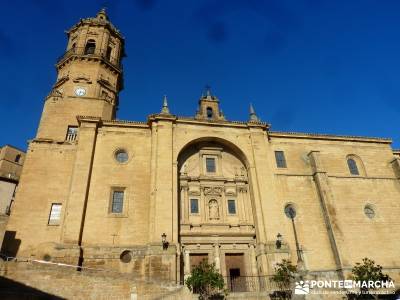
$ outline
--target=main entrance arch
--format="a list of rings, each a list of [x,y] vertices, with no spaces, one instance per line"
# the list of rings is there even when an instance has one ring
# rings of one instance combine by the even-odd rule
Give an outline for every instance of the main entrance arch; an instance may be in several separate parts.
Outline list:
[[[183,250],[183,257],[181,267],[181,279],[189,275],[192,268],[204,259],[215,265],[222,275],[227,277],[246,276],[254,276],[258,275],[255,251],[256,239],[256,233],[253,213],[252,188],[248,173],[248,163],[244,154],[236,147],[223,139],[209,138],[195,140],[183,148],[178,157],[178,190],[179,212],[179,240]]]

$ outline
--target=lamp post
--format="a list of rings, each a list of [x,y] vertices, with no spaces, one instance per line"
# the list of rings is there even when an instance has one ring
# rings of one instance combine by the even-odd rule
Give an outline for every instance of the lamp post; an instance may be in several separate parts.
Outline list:
[[[291,220],[294,233],[296,248],[297,258],[297,262],[298,266],[303,266],[303,263],[301,251],[299,245],[296,229],[294,221],[294,219],[296,216],[296,212],[294,208],[290,205],[285,209],[287,215]]]

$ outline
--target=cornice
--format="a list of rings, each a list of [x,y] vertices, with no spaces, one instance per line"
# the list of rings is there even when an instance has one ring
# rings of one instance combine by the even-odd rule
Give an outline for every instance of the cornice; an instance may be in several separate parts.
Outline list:
[[[79,115],[76,117],[79,124],[84,123],[82,122],[93,123],[101,123],[102,121],[100,117],[88,116],[81,116]]]
[[[55,65],[57,70],[59,70],[65,66],[65,65],[71,61],[77,60],[98,61],[106,65],[114,71],[118,73],[118,74],[122,74],[123,68],[122,63],[117,66],[113,64],[100,55],[92,54],[89,55],[76,53],[67,53],[67,52],[60,58],[59,58]]]
[[[179,123],[195,124],[204,125],[218,126],[225,127],[240,127],[244,128],[253,127],[259,127],[265,130],[268,130],[270,126],[268,123],[262,122],[256,122],[250,121],[252,122],[235,121],[219,120],[197,119],[192,117],[178,116],[176,122]]]
[[[128,127],[145,128],[149,128],[149,125],[145,122],[134,121],[120,120],[103,120],[102,123],[103,126],[109,126]]]
[[[162,120],[171,121],[175,122],[177,120],[177,116],[175,115],[163,113],[159,113],[161,114],[152,114],[148,116],[148,123],[153,122],[151,121],[155,121]]]
[[[363,142],[376,143],[391,144],[392,140],[388,138],[370,137],[358,136],[336,135],[327,134],[307,133],[291,132],[269,131],[269,137],[276,138],[288,138],[311,139],[329,140],[336,141],[350,141]]]
[[[10,182],[11,183],[18,184],[19,180],[19,177],[15,176],[8,177],[7,174],[0,174],[0,181]]]
[[[68,30],[65,31],[68,35],[72,32],[76,30],[78,28],[83,25],[87,25],[105,27],[109,29],[123,41],[124,41],[124,37],[120,32],[110,21],[106,20],[99,20],[95,17],[90,17],[92,18],[88,18],[80,19],[80,21],[74,25]]]
[[[19,148],[9,144],[4,144],[4,145],[0,147],[0,149],[7,147],[12,148],[19,151],[23,153],[26,153],[26,150],[23,150]]]

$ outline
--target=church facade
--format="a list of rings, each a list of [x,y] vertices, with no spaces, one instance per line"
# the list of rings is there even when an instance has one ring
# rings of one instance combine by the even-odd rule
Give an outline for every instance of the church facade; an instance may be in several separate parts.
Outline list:
[[[45,101],[37,136],[30,141],[19,186],[2,249],[7,255],[66,263],[78,266],[107,269],[181,282],[194,266],[204,259],[214,263],[219,271],[227,277],[272,275],[277,262],[287,259],[300,263],[303,269],[320,278],[344,278],[355,263],[366,257],[373,259],[384,267],[385,272],[400,280],[400,152],[393,150],[389,139],[270,131],[268,124],[260,121],[252,108],[248,122],[227,121],[220,108],[220,101],[209,90],[199,99],[197,111],[190,117],[181,117],[170,113],[166,97],[160,113],[148,116],[147,122],[124,121],[116,119],[120,91],[123,87],[122,59],[124,55],[124,40],[121,34],[110,22],[105,12],[101,10],[96,17],[83,19],[68,31],[68,44],[65,54],[56,62],[57,79]]]

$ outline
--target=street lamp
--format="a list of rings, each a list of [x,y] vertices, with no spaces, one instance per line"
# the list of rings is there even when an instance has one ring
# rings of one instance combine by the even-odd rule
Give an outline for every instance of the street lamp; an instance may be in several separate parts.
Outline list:
[[[163,250],[167,250],[169,245],[169,243],[166,239],[167,236],[164,232],[161,236],[162,240],[162,246]]]
[[[281,249],[282,243],[282,236],[279,232],[276,237],[277,238],[276,243],[276,247],[277,249]]]
[[[296,247],[297,259],[298,265],[303,265],[303,262],[301,252],[299,245],[296,229],[294,221],[294,219],[296,216],[296,211],[292,204],[290,204],[285,207],[285,213],[291,220],[294,233]]]

